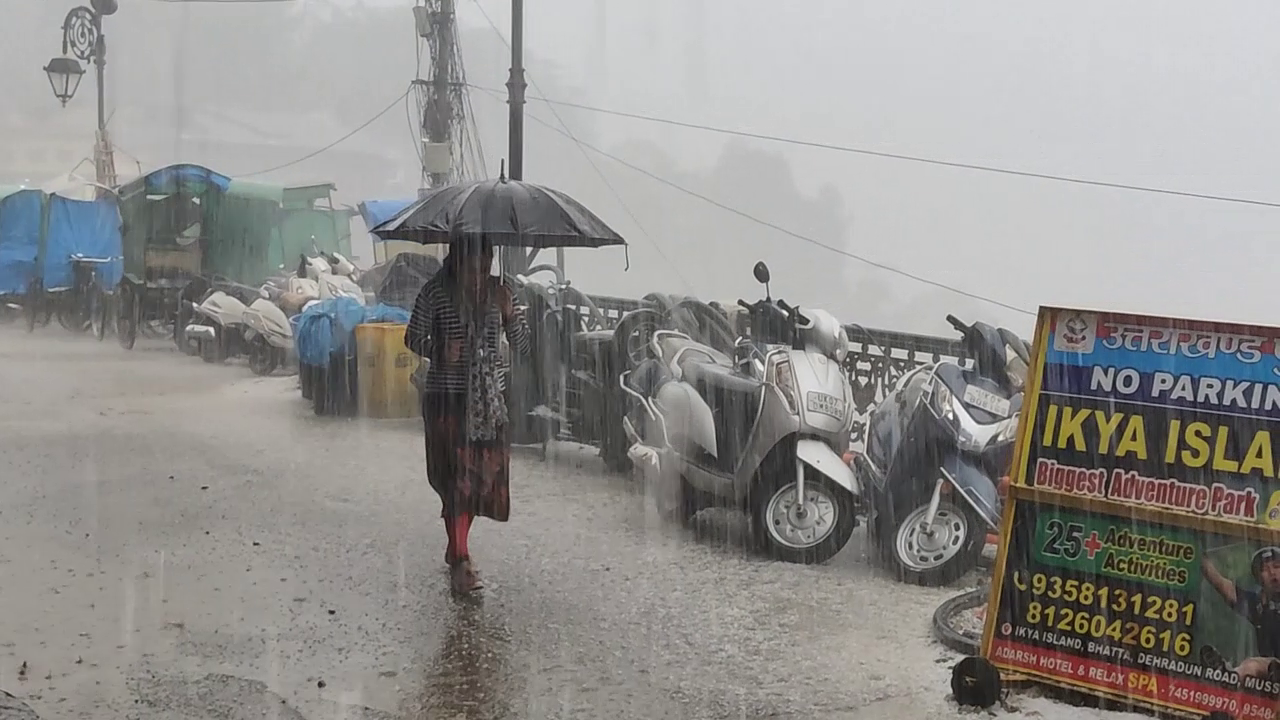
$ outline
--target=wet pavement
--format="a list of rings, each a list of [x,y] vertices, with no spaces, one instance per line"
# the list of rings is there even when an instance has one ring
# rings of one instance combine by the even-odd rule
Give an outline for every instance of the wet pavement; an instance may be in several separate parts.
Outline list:
[[[48,328],[31,335],[3,326],[0,338],[0,684],[45,718],[626,718],[814,718],[955,717],[946,699],[951,654],[928,637],[932,609],[961,588],[933,590],[902,586],[868,567],[860,535],[825,567],[801,567],[765,561],[742,550],[740,522],[705,517],[700,536],[667,525],[629,479],[605,474],[590,450],[559,446],[548,461],[519,450],[513,463],[513,514],[508,524],[477,521],[471,549],[487,585],[482,598],[456,600],[448,594],[438,502],[424,480],[420,428],[412,421],[349,421],[313,417],[290,377],[254,378],[243,364],[207,365],[153,340],[130,352]]]

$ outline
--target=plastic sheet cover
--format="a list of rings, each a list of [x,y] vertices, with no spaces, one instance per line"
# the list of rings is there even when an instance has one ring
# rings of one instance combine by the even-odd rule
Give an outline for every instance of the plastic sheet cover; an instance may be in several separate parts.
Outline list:
[[[367,200],[358,204],[358,210],[368,229],[374,228],[392,217],[411,204],[413,200]],[[381,238],[371,235],[373,242],[381,242]]]
[[[46,244],[43,266],[44,288],[51,289],[70,287],[73,281],[71,258],[77,254],[87,259],[110,261],[96,265],[99,284],[104,287],[113,287],[120,282],[123,272],[121,224],[116,204],[110,198],[90,201],[75,200],[55,195],[49,197],[49,215]]]
[[[409,312],[403,309],[383,304],[364,306],[352,298],[339,297],[321,301],[293,319],[295,345],[300,361],[307,365],[326,366],[332,353],[341,350],[354,341],[354,328],[359,324],[380,322],[401,323],[408,324]]]
[[[40,243],[44,194],[38,190],[21,190],[0,199],[0,295],[25,294],[33,276]]]

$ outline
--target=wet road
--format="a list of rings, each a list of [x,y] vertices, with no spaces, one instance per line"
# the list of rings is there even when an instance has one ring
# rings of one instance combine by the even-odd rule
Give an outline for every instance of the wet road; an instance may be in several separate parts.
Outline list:
[[[129,352],[50,328],[30,337],[11,327],[0,330],[0,687],[21,697],[44,718],[812,718],[954,717],[945,697],[951,655],[929,639],[928,618],[940,600],[956,592],[903,587],[867,567],[860,535],[826,567],[792,567],[743,554],[733,521],[710,517],[702,537],[667,526],[627,479],[605,475],[590,452],[564,446],[548,461],[518,452],[513,467],[513,515],[507,525],[478,521],[471,548],[488,586],[482,600],[456,601],[448,594],[437,500],[424,481],[420,429],[413,423],[344,421],[312,417],[290,377],[254,378],[243,365],[209,366],[156,342]]]

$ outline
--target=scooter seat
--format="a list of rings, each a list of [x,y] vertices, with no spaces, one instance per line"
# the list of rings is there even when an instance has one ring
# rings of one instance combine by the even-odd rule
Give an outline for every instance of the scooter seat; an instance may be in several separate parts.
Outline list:
[[[695,356],[691,354],[682,359],[680,364],[684,380],[690,383],[701,392],[706,388],[713,388],[730,393],[755,394],[762,388],[762,382],[754,378],[742,374],[733,367],[712,361],[704,356]]]
[[[628,387],[644,397],[651,397],[664,382],[670,379],[670,374],[662,363],[655,359],[648,359],[639,364],[635,370],[630,373],[626,380]]]
[[[720,472],[732,474],[746,453],[758,416],[764,388],[763,382],[737,372],[731,365],[709,361],[703,357],[695,360],[682,358],[681,367],[684,381],[690,384],[706,403],[711,412],[716,434],[718,452],[715,458],[708,461]]]
[[[668,362],[682,350],[684,350],[679,363],[682,367],[686,362],[695,361],[710,361],[732,366],[732,358],[710,346],[687,337],[675,336],[668,336],[659,340],[659,347],[662,358]]]

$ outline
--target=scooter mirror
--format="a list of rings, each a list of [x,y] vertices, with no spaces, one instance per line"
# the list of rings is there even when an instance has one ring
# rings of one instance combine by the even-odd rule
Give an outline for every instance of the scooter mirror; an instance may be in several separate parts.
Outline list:
[[[768,284],[770,281],[770,273],[768,267],[763,261],[759,261],[755,265],[753,269],[754,278],[761,284]]]

